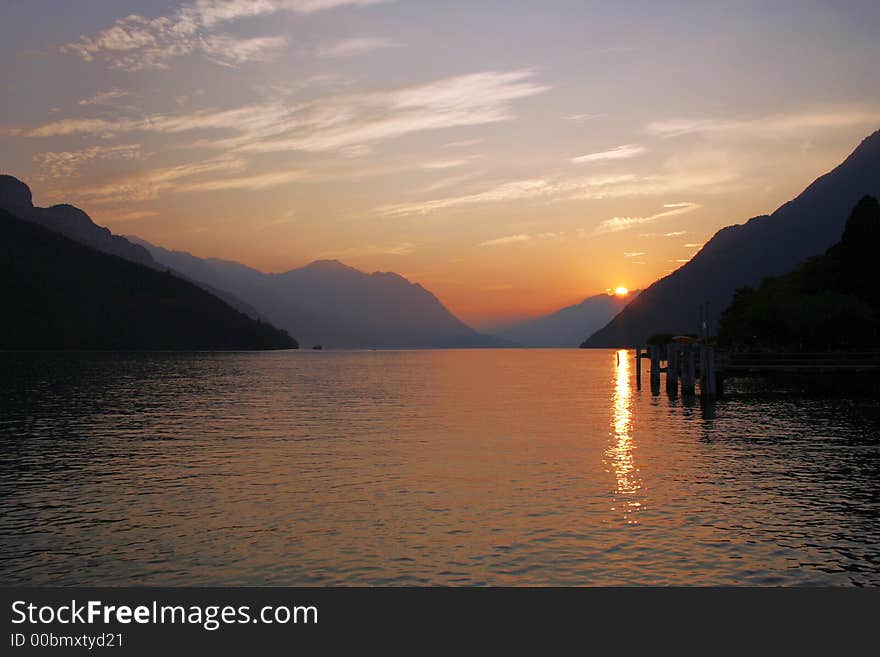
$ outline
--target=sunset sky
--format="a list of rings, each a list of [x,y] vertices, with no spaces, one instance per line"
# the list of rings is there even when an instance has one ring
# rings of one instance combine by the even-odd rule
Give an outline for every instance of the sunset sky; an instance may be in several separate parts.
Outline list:
[[[0,47],[4,98],[0,113],[0,169],[30,184],[38,205],[73,202],[116,233],[139,236],[165,247],[239,261],[266,271],[283,271],[320,258],[335,258],[367,271],[394,270],[435,292],[452,311],[479,329],[555,309],[616,286],[642,287],[686,261],[718,228],[773,210],[841,160],[868,134],[879,128],[880,2],[630,2],[458,0],[202,0],[187,2],[132,0],[3,0]]]

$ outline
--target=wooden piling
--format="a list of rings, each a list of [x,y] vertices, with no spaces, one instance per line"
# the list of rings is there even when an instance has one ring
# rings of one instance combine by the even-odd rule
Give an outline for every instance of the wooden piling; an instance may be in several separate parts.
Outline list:
[[[701,346],[701,396],[708,398],[714,398],[717,392],[714,351],[711,347],[705,346]]]
[[[667,347],[666,390],[669,395],[676,395],[678,392],[678,387],[679,345],[675,343],[669,343]]]
[[[650,345],[649,350],[651,363],[650,374],[650,381],[652,394],[659,394],[660,388],[660,374],[661,370],[660,365],[660,348],[656,345]]]
[[[686,395],[691,396],[695,394],[695,381],[696,375],[695,368],[695,351],[692,344],[684,346],[684,361],[682,364],[682,395]]]
[[[642,361],[641,347],[637,345],[636,350],[636,377],[637,389],[641,390],[641,359]]]

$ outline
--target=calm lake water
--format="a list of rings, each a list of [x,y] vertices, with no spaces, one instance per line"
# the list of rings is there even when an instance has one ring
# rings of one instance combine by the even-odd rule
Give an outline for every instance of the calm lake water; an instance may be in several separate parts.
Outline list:
[[[121,585],[606,584],[880,584],[880,403],[869,395],[802,395],[763,384],[728,384],[728,396],[711,408],[636,389],[632,353],[579,350],[436,351],[114,354],[0,354],[0,583]]]

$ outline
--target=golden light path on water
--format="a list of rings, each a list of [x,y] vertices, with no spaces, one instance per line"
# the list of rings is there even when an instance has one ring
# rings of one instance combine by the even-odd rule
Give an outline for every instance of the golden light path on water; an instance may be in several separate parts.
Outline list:
[[[616,354],[617,364],[612,406],[612,417],[613,439],[606,451],[606,457],[616,478],[615,499],[628,524],[637,524],[638,520],[633,514],[643,505],[636,497],[642,487],[638,469],[634,460],[634,446],[631,435],[632,419],[632,394],[630,380],[629,352],[625,350],[618,350]]]

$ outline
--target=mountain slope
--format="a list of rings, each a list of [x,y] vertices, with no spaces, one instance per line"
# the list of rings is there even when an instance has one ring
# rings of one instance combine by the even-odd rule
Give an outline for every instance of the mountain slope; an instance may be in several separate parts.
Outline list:
[[[652,284],[607,325],[586,340],[586,347],[619,347],[642,344],[653,333],[686,333],[698,331],[699,304],[709,301],[712,318],[729,305],[737,288],[757,285],[763,277],[783,274],[807,258],[822,253],[840,238],[850,210],[864,195],[880,195],[880,130],[865,139],[843,163],[811,184],[795,199],[783,205],[772,214],[753,218],[744,224],[720,229],[693,259],[671,274]]]
[[[88,247],[33,222],[0,210],[0,293],[9,312],[0,323],[0,349],[142,349],[146,350],[235,349],[267,349],[292,348],[297,345],[286,333],[245,316],[202,289],[173,275]]]
[[[198,258],[188,253],[168,250],[133,237],[129,239],[145,247],[156,261],[194,280],[229,292],[254,307],[261,316],[293,333],[306,345],[319,344],[330,347],[379,348],[477,347],[506,345],[503,341],[478,333],[459,320],[429,291],[397,274],[384,272],[365,273],[336,261],[324,260],[280,274],[267,274],[238,263],[216,259]]]
[[[589,335],[609,322],[632,299],[632,295],[627,297],[605,294],[600,294],[585,299],[581,303],[570,306],[545,316],[506,328],[498,333],[499,337],[524,346],[537,347],[577,347],[583,339],[585,335]]]
[[[94,223],[86,212],[69,204],[60,204],[46,208],[34,207],[31,190],[25,183],[12,176],[0,174],[0,209],[4,209],[18,217],[30,221],[69,238],[79,243],[105,253],[118,256],[154,269],[166,269],[156,262],[144,247],[129,240],[124,237],[112,234],[110,230]],[[221,298],[234,308],[255,319],[260,319],[259,314],[254,308],[228,292],[197,281],[193,281],[210,293]]]
[[[847,221],[842,239],[823,255],[809,259],[787,275],[765,279],[759,289],[741,288],[735,293],[733,302],[722,315],[718,335],[719,344],[752,348],[815,351],[834,349],[873,349],[880,338],[880,289],[877,285],[876,264],[876,245],[880,239],[880,206],[875,198],[865,197],[857,205]]]
[[[46,208],[34,207],[31,191],[26,184],[12,176],[0,174],[0,207],[18,217],[40,225],[80,243],[106,253],[158,269],[158,265],[143,247],[133,244],[124,238],[112,234],[109,229],[96,225],[85,212],[71,205],[61,204]]]

